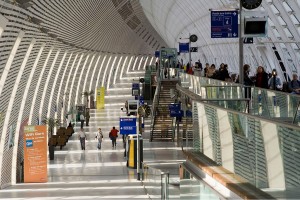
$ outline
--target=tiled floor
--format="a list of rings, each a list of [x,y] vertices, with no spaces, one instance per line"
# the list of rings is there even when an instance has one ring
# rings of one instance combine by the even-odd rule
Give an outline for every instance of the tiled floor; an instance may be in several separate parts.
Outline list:
[[[137,180],[135,169],[126,168],[126,158],[124,158],[124,150],[121,137],[118,138],[116,150],[112,148],[111,142],[108,137],[109,130],[114,126],[119,129],[119,117],[125,115],[119,107],[107,106],[107,108],[98,112],[92,110],[91,117],[90,126],[85,128],[87,134],[86,151],[80,150],[80,143],[76,132],[79,128],[79,123],[76,125],[75,132],[63,149],[56,148],[54,161],[49,161],[48,170],[48,183],[42,184],[19,184],[0,191],[0,199],[40,199],[44,200],[53,199],[112,199],[116,198],[121,199],[147,199],[149,198],[144,189],[141,182]],[[146,133],[143,135],[144,139],[144,161],[163,160],[175,160],[182,159],[181,149],[175,147],[175,144],[171,142],[166,143],[158,142],[149,142],[149,125],[146,124]],[[102,128],[104,135],[104,139],[101,150],[96,150],[97,142],[94,138],[98,127]]]

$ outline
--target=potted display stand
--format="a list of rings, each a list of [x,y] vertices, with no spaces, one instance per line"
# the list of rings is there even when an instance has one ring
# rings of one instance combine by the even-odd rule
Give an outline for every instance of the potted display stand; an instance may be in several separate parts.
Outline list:
[[[59,120],[51,118],[47,118],[43,120],[43,123],[47,125],[48,131],[49,145],[48,143],[49,153],[49,158],[50,160],[54,160],[54,156],[55,146],[50,143],[50,138],[52,137],[54,130],[54,128],[60,126],[60,124]]]

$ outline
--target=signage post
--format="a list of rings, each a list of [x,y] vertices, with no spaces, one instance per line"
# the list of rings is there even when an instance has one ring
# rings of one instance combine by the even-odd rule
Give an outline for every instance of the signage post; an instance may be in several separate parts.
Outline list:
[[[137,180],[140,180],[140,143],[139,130],[139,114],[137,111],[137,118],[138,120],[136,120],[136,124],[137,130],[136,128],[137,138]],[[140,82],[136,83],[138,84],[138,107],[140,104]],[[140,78],[139,79],[140,81]]]

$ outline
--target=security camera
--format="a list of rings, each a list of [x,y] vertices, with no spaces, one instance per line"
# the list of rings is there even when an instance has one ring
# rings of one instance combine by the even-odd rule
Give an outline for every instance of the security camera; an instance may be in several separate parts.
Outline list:
[[[123,107],[121,107],[121,111],[123,111]]]

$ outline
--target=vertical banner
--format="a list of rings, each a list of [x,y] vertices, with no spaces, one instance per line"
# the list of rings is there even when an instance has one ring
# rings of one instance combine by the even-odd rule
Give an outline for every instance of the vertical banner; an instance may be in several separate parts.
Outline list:
[[[96,107],[97,105],[97,110],[100,110],[101,108],[101,102],[100,104],[101,100],[101,88],[97,88],[96,105],[97,103]]]
[[[46,126],[25,126],[24,131],[24,182],[26,183],[30,183],[47,182],[47,130]]]
[[[101,87],[100,90],[100,108],[104,108],[105,106],[105,87]]]

